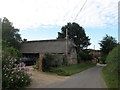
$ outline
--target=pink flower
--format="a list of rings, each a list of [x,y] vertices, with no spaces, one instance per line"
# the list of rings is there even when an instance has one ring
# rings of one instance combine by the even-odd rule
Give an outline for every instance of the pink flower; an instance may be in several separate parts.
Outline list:
[[[11,67],[11,65],[8,66]]]
[[[13,79],[10,80],[13,81]]]
[[[3,66],[6,68],[6,65]]]
[[[31,75],[30,78],[31,79],[32,79]]]
[[[16,70],[18,68],[13,68],[13,70]]]
[[[17,61],[15,58],[15,63]]]
[[[18,76],[18,80],[20,77],[21,76]]]

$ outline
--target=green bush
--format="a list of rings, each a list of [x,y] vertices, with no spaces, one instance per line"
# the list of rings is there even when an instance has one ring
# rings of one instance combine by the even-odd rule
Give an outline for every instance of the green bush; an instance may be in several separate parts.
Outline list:
[[[50,68],[50,72],[56,73],[57,75],[64,76],[69,76],[71,75],[67,72],[66,72],[61,68]]]
[[[52,56],[55,58],[51,61],[53,62],[52,67],[57,67],[62,65],[61,60],[60,62],[59,56],[60,55],[56,54]]]
[[[2,57],[4,59],[7,58],[8,56],[14,57],[14,58],[17,58],[17,57],[22,57],[22,54],[19,52],[19,50],[15,49],[15,48],[9,47],[7,45],[6,41],[2,40]],[[18,60],[18,59],[17,59]],[[18,61],[19,62],[19,61]]]
[[[101,51],[101,58],[100,56],[101,62],[101,63],[106,64],[106,61],[107,55],[102,53]]]
[[[2,65],[2,87],[5,88],[23,88],[28,85],[30,84],[31,80],[31,73],[27,72],[30,70],[27,68],[26,68],[24,63],[17,62],[17,59],[14,58],[10,56],[9,57],[5,59],[5,58],[1,60],[3,60]]]
[[[111,51],[109,53],[106,60],[107,64],[107,68],[108,67],[110,71],[118,71],[119,70],[120,72],[120,67],[119,69],[118,64],[120,64],[120,59],[119,61],[118,55],[120,54],[120,50],[118,50],[120,47],[120,45],[118,46]]]
[[[53,55],[49,53],[45,53],[45,56],[43,57],[42,64],[42,71],[49,71],[50,69],[50,67],[56,67],[60,66],[60,61],[59,63],[58,55]],[[37,60],[35,65],[32,67],[35,69],[39,69],[39,60]]]
[[[120,45],[119,45],[116,47],[111,51],[109,53],[106,60],[107,64],[107,65],[108,66],[104,67],[102,73],[103,71],[103,76],[105,80],[108,87],[109,88],[120,88],[119,80],[118,76],[119,78],[118,74],[119,76],[120,68],[119,66],[120,62],[120,55],[119,57],[120,51]]]
[[[50,67],[54,66],[53,65],[54,57],[53,55],[49,53],[45,53],[45,55],[42,61],[42,71],[46,72],[44,71],[50,71]]]
[[[30,70],[27,68],[26,68],[24,63],[22,63],[21,59],[21,55],[19,51],[17,49],[10,47],[7,46],[6,41],[2,41],[2,88],[10,88],[14,89],[13,88],[17,89],[19,88],[23,88],[28,85],[30,84],[31,80],[31,75],[28,71]]]
[[[89,53],[81,52],[79,52],[78,55],[78,63],[80,63],[82,61],[89,61],[93,59],[92,55],[89,55]]]
[[[63,58],[63,66],[67,65],[68,62],[67,61],[66,57],[64,55]]]

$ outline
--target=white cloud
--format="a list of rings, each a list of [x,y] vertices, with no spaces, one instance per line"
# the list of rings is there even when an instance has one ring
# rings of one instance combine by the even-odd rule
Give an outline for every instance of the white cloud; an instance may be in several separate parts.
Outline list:
[[[12,23],[13,21],[14,26],[23,30],[25,29],[32,28],[36,28],[42,25],[56,25],[61,26],[66,24],[66,23],[71,21],[71,23],[79,11],[85,1],[86,0],[0,0],[1,4],[0,6],[0,10],[1,12],[0,17],[7,17]],[[88,27],[97,27],[106,26],[109,24],[117,25],[118,9],[118,0],[103,0],[105,1],[97,0],[88,0],[88,1],[83,9],[80,13],[76,20],[76,22],[83,26]]]

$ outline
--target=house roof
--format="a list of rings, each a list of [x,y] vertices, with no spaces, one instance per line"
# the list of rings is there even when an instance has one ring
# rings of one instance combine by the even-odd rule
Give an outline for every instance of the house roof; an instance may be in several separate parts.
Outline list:
[[[51,40],[44,40],[30,41],[23,42],[21,46],[20,52],[23,53],[43,53],[47,52],[52,53],[65,53],[66,51],[66,40],[64,39],[55,39]],[[71,47],[76,47],[76,45],[70,41],[68,39],[68,52],[72,51],[71,50]]]

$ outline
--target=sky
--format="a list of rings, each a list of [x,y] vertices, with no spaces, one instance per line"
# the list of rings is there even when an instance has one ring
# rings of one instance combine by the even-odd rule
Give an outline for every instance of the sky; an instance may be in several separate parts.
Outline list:
[[[61,31],[61,27],[65,25],[69,22],[75,22],[77,23],[85,29],[85,32],[88,37],[89,35],[91,45],[87,48],[89,48],[93,49],[95,44],[95,49],[100,49],[99,43],[106,35],[107,34],[114,37],[117,41],[118,39],[118,1],[120,0],[87,0],[87,3],[85,5],[80,13],[76,19],[75,18],[81,8],[85,2],[86,0],[0,0],[1,3],[0,8],[0,18],[4,17],[8,18],[10,22],[12,22],[14,27],[20,29],[20,33],[23,40],[25,37],[28,41],[33,40],[37,40],[56,39],[58,35],[59,34],[57,33]]]

